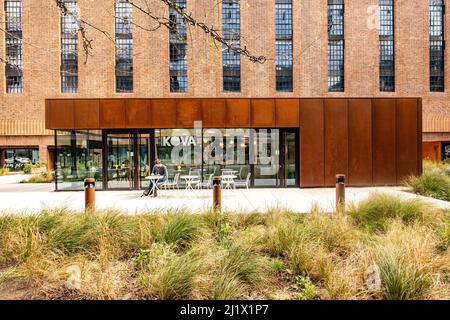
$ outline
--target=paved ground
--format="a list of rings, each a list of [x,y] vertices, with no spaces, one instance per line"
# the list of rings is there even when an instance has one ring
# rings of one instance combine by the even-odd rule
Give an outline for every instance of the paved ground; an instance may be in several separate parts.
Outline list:
[[[223,190],[223,208],[228,211],[262,211],[276,207],[286,208],[298,212],[308,212],[315,204],[327,211],[331,211],[334,206],[335,192],[334,188],[319,188],[317,189],[266,189],[236,190]],[[25,176],[5,176],[0,178],[0,212],[9,213],[25,214],[38,211],[43,208],[66,207],[76,210],[83,210],[84,204],[84,192],[53,192],[54,184],[19,184]],[[133,214],[149,211],[179,208],[185,208],[195,212],[199,212],[208,209],[211,205],[212,190],[195,191],[173,190],[162,190],[157,198],[141,198],[141,191],[100,191],[96,193],[96,206],[100,209],[115,208]],[[450,203],[423,197],[404,192],[403,188],[383,187],[379,188],[346,188],[347,202],[357,202],[366,198],[371,192],[378,191],[399,195],[404,198],[421,198],[437,206],[450,209]]]

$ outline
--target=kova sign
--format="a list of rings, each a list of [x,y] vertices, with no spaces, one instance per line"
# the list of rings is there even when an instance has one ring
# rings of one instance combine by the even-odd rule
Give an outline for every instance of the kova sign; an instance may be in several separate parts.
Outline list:
[[[182,129],[177,130],[175,135],[161,137],[159,146],[172,148],[171,153],[171,162],[176,165],[187,164],[185,165],[199,164],[203,163],[209,165],[236,165],[249,164],[261,166],[261,175],[273,175],[278,172],[280,151],[279,146],[280,135],[278,129],[203,129],[201,121],[196,121],[194,130]]]

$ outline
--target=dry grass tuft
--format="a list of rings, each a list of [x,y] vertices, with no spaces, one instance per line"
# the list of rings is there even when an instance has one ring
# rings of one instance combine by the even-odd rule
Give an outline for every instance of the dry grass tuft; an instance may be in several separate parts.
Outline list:
[[[209,212],[202,215],[192,215],[182,211],[153,212],[137,216],[131,216],[112,211],[83,213],[70,212],[66,209],[44,210],[41,214],[28,216],[0,216],[0,298],[65,299],[302,299],[449,299],[450,277],[450,221],[448,213],[430,207],[421,202],[405,200],[382,194],[374,194],[365,201],[344,212],[328,214],[315,207],[310,214],[299,214],[279,209],[273,209],[266,213],[241,214]]]

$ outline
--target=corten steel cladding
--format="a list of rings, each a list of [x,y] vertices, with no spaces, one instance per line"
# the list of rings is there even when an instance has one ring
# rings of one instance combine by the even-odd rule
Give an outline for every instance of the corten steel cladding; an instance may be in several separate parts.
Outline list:
[[[345,209],[345,175],[339,174],[337,175],[336,176],[336,211],[339,212]]]
[[[88,178],[84,180],[85,198],[85,210],[93,210],[95,207],[95,179],[91,178]]]
[[[221,205],[222,201],[221,192],[221,177],[216,176],[216,177],[213,178],[213,209],[220,212],[222,207]]]

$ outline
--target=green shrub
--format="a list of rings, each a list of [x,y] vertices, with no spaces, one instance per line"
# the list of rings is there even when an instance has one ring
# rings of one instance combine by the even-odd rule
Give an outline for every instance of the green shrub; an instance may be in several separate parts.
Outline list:
[[[225,253],[221,262],[221,272],[224,274],[234,275],[240,280],[246,283],[250,284],[254,284],[262,280],[262,275],[264,272],[264,266],[262,262],[256,254],[248,250],[245,250],[238,246],[234,245],[227,249],[226,249]]]
[[[422,195],[446,201],[450,201],[450,179],[448,176],[444,175],[438,171],[428,171],[423,173],[421,177],[413,176],[408,177],[405,183],[408,187],[412,188],[413,192]]]
[[[318,298],[318,294],[316,293],[316,289],[314,285],[308,277],[304,276],[296,276],[295,279],[294,287],[298,293],[297,298],[299,300],[314,300]]]
[[[408,300],[425,299],[430,289],[431,283],[427,274],[422,270],[411,262],[407,263],[397,256],[389,254],[382,254],[377,258],[377,263],[380,269],[380,273],[384,295],[384,298],[388,300]]]
[[[23,170],[24,174],[31,174],[33,169],[41,168],[45,168],[46,167],[45,164],[41,163],[37,162],[39,163],[33,164],[25,164]]]
[[[204,216],[204,220],[207,227],[211,229],[215,238],[219,244],[222,244],[226,245],[229,241],[231,236],[232,230],[230,222],[230,218],[228,214],[223,214],[217,211],[210,211]]]
[[[113,249],[117,251],[120,255],[126,255],[133,251],[138,250],[136,238],[138,235],[138,225],[134,219],[130,219],[123,215],[112,212],[106,212],[104,213],[71,214],[64,217],[65,222],[51,229],[50,240],[54,246],[69,255],[80,252],[98,254],[101,243],[110,243]]]
[[[188,299],[192,292],[194,285],[194,276],[195,276],[199,266],[199,261],[191,256],[186,254],[184,255],[178,256],[168,262],[163,269],[159,280],[158,291],[159,298],[165,300]]]
[[[54,172],[45,172],[38,175],[33,176],[25,180],[21,181],[21,183],[53,183],[55,178],[55,176]]]
[[[393,219],[400,218],[403,222],[407,223],[421,219],[427,210],[431,210],[428,204],[416,199],[412,199],[402,200],[400,197],[382,193],[372,193],[368,199],[357,204],[353,204],[349,205],[347,212],[358,224],[373,231],[380,230],[385,230],[386,224]]]
[[[276,258],[271,261],[271,267],[274,271],[278,272],[282,271],[284,267],[284,263],[283,260],[279,259],[280,258]]]
[[[7,168],[0,168],[0,176],[3,176],[8,174],[9,173],[9,169]]]
[[[244,295],[246,288],[244,284],[234,275],[229,273],[222,273],[214,280],[213,289],[213,298],[216,300],[235,300],[242,299]]]
[[[179,248],[183,249],[187,248],[190,244],[199,234],[201,230],[200,219],[194,215],[181,213],[179,214],[171,214],[167,217],[165,222],[157,232],[156,237],[156,241],[160,242],[164,242],[168,244],[173,244]]]

